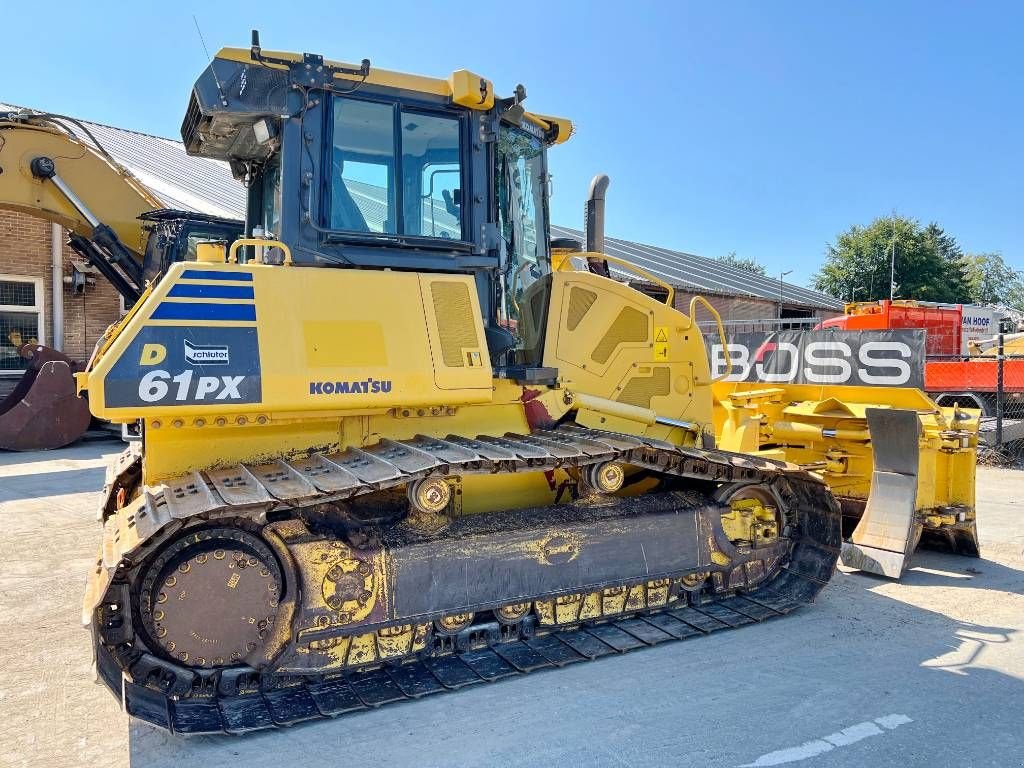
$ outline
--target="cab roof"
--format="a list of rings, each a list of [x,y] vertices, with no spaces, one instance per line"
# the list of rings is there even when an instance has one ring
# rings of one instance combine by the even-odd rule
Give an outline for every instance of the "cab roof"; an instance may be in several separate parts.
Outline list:
[[[456,70],[444,79],[398,72],[371,67],[365,79],[367,84],[445,97],[455,104],[474,110],[486,111],[494,108],[496,97],[492,82],[468,70]],[[262,51],[263,60],[256,60],[251,49],[226,47],[217,52],[214,58],[246,64],[257,64],[281,70],[288,68],[283,63],[267,62],[267,58],[297,63],[304,62],[304,55],[299,53],[274,51]],[[555,133],[554,144],[565,143],[573,132],[573,125],[570,119],[526,112],[524,117],[545,131]],[[358,65],[324,59],[323,63],[334,68],[358,71]],[[333,78],[356,83],[363,81],[362,75],[335,72]]]

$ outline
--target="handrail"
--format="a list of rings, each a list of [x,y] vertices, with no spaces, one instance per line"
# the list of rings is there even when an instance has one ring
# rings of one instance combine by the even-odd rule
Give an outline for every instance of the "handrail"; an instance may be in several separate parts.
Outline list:
[[[284,255],[284,265],[289,266],[293,264],[290,248],[282,241],[257,238],[239,238],[232,243],[229,249],[228,258],[228,263],[237,263],[237,252],[240,247],[245,246],[253,246],[271,248],[275,247],[281,249]],[[255,262],[259,264],[265,263],[256,251]]]
[[[714,318],[723,347],[726,363],[726,372],[720,376],[712,379],[711,382],[713,384],[724,380],[730,376],[732,371],[731,356],[728,349],[728,343],[723,324],[720,315],[710,303],[703,296],[695,296],[690,300],[688,313],[690,318],[691,325],[696,325],[695,314],[697,301],[704,305]]]
[[[631,271],[650,282],[667,290],[666,305],[674,306],[675,288],[671,285],[631,262],[605,253],[573,252],[557,266],[557,271],[575,271],[571,262],[574,257],[587,258],[599,258],[619,265]]]

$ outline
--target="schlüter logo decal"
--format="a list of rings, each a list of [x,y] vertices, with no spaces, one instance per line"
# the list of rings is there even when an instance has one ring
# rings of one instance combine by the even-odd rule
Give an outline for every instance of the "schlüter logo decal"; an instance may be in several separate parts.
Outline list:
[[[727,370],[727,354],[731,364],[731,371],[726,381],[789,384],[860,385],[924,388],[925,332],[917,330],[841,331],[827,330],[815,331],[744,332],[731,335],[726,349],[715,334],[706,338],[712,377],[724,376]]]
[[[230,364],[230,351],[228,346],[196,346],[192,344],[186,339],[184,342],[184,353],[186,361],[194,365],[226,365]]]
[[[143,327],[104,379],[104,400],[107,408],[154,407],[185,405],[260,403],[262,399],[261,373],[257,329],[232,327],[211,328],[166,326]]]
[[[342,381],[309,381],[309,395],[356,394],[373,394],[390,393],[392,389],[392,381],[375,379],[371,377],[364,380]]]

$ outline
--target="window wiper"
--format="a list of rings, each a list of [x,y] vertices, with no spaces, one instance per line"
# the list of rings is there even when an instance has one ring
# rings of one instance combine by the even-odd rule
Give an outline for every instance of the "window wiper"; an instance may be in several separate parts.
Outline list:
[[[329,244],[344,244],[363,245],[380,247],[385,246],[426,250],[472,252],[473,244],[464,241],[448,239],[419,237],[380,233],[366,234],[335,231],[325,234],[324,243]]]

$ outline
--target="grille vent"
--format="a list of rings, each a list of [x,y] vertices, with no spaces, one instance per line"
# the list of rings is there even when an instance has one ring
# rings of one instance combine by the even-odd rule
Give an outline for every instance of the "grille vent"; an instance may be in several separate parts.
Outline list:
[[[627,343],[640,343],[648,341],[648,318],[646,314],[631,307],[625,307],[620,312],[618,316],[592,353],[592,359],[598,363],[605,363],[620,344]]]
[[[573,287],[570,291],[569,305],[567,319],[567,329],[574,332],[597,298],[597,293],[577,287]]]
[[[671,377],[670,367],[665,366],[654,367],[651,376],[636,376],[630,379],[618,397],[619,402],[644,408],[651,408],[652,397],[670,395]]]
[[[439,334],[443,361],[447,367],[466,367],[464,349],[478,349],[480,345],[476,333],[476,327],[468,288],[465,284],[450,282],[432,282],[431,287],[432,302]]]

